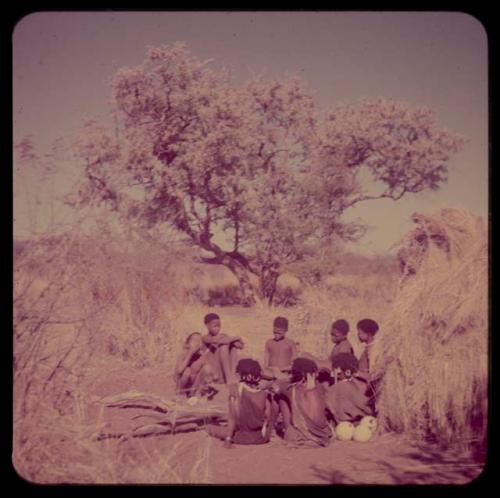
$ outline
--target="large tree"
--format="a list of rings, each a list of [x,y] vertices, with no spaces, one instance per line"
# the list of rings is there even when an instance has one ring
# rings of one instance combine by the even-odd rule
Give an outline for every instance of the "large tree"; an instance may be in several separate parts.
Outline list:
[[[290,77],[271,81],[256,77],[240,85],[234,84],[228,70],[211,68],[211,61],[200,61],[179,44],[150,49],[144,62],[137,67],[119,70],[112,83],[115,123],[114,131],[92,122],[78,141],[78,155],[84,165],[86,181],[79,190],[81,203],[103,202],[121,213],[128,222],[150,227],[161,225],[173,227],[191,244],[203,250],[202,262],[225,265],[237,276],[247,303],[253,303],[256,293],[272,302],[278,277],[284,266],[314,252],[316,247],[357,238],[363,227],[342,221],[345,211],[360,202],[380,198],[401,199],[405,194],[437,189],[446,181],[448,160],[461,146],[463,140],[449,132],[438,129],[429,110],[380,99],[336,107],[319,112],[310,93],[298,79]],[[363,191],[359,179],[361,170],[369,171],[380,190],[376,193]],[[259,277],[260,288],[256,289],[249,277],[251,272]]]

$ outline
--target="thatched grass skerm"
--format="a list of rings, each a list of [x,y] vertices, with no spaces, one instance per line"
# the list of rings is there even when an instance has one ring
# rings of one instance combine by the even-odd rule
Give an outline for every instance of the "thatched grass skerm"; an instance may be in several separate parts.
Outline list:
[[[488,343],[487,338],[487,231],[483,220],[462,209],[446,208],[430,215],[414,214],[413,220],[417,226],[403,241],[400,255],[402,274],[399,293],[393,305],[392,311],[384,322],[373,345],[371,355],[372,370],[381,380],[378,401],[380,419],[386,428],[402,431],[409,431],[421,438],[429,438],[445,444],[484,442],[487,426]]]

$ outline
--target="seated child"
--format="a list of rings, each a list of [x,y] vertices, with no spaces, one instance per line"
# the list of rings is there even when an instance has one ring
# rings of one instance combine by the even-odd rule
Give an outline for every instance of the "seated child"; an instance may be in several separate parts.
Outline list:
[[[377,322],[371,319],[362,319],[357,324],[358,338],[360,342],[366,344],[365,348],[359,359],[359,376],[368,381],[370,380],[369,369],[369,351],[372,344],[373,344],[374,338],[379,329]]]
[[[256,360],[250,359],[241,359],[238,363],[236,369],[240,379],[238,383],[230,386],[229,403],[229,423],[227,427],[208,425],[207,430],[211,436],[224,440],[225,447],[230,447],[232,443],[241,444],[263,444],[269,442],[272,427],[269,422],[271,415],[271,408],[270,395],[266,390],[258,388],[262,373],[260,364]]]
[[[206,350],[203,345],[201,333],[193,332],[186,338],[181,355],[175,367],[175,375],[176,391],[179,393],[184,393],[189,396],[197,389],[195,385],[205,364],[205,356]]]
[[[354,422],[361,420],[364,416],[373,415],[373,411],[370,405],[370,398],[365,394],[366,386],[364,381],[356,378],[356,373],[358,370],[358,362],[355,356],[350,353],[340,353],[332,358],[332,368],[337,379],[337,382],[325,390],[326,405],[334,420],[335,424],[345,421]]]
[[[352,346],[347,337],[349,330],[349,325],[347,321],[343,319],[339,319],[334,322],[331,327],[331,334],[330,332],[331,339],[334,345],[330,354],[330,363],[335,355],[342,353],[347,353],[354,354]]]
[[[331,383],[330,375],[332,358],[339,353],[349,353],[353,354],[353,348],[347,337],[349,330],[349,325],[347,321],[343,319],[339,319],[331,324],[330,336],[334,345],[328,359],[324,360],[316,358],[308,353],[305,353],[304,356],[315,361],[319,368],[319,378],[320,382]]]
[[[282,411],[285,430],[285,440],[293,445],[300,446],[304,445],[316,447],[328,445],[332,436],[332,431],[326,416],[326,407],[323,388],[317,382],[318,367],[313,361],[307,358],[299,357],[294,360],[291,368],[292,374],[289,382],[280,381],[278,395],[280,399],[280,407]]]
[[[265,345],[264,360],[264,371],[266,375],[272,378],[286,378],[292,363],[297,354],[297,350],[295,342],[285,337],[288,330],[288,320],[283,317],[276,317],[273,323],[273,338],[268,340]]]
[[[220,332],[221,326],[220,317],[214,313],[209,313],[203,319],[209,333],[202,337],[203,343],[207,349],[206,361],[211,371],[214,383],[223,383],[230,384],[236,382],[236,376],[235,371],[237,360],[237,349],[242,349],[244,345],[240,337],[232,337]]]

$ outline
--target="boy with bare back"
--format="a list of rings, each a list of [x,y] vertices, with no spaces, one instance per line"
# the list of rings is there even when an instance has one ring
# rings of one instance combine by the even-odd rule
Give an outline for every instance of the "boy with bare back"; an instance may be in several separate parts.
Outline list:
[[[262,372],[260,364],[255,360],[248,358],[239,360],[236,368],[239,378],[239,382],[229,386],[229,403],[228,426],[220,426],[213,424],[207,425],[207,431],[210,436],[223,440],[225,448],[229,448],[233,444],[264,444],[269,442],[272,429],[271,416],[271,400],[270,393],[259,386]]]
[[[278,391],[277,395],[280,399],[280,408],[282,412],[285,429],[284,435],[288,445],[297,446],[323,447],[328,445],[333,434],[327,418],[325,392],[322,386],[317,382],[318,368],[314,361],[300,356],[294,360],[291,369],[291,377],[289,381],[278,381]]]
[[[297,350],[295,342],[285,337],[288,330],[288,319],[278,316],[273,323],[273,338],[268,340],[265,345],[264,360],[264,371],[267,376],[277,378],[283,378],[287,376],[290,370],[293,360],[297,355]]]
[[[346,421],[353,423],[360,421],[363,417],[375,414],[369,397],[366,393],[366,382],[358,376],[359,363],[354,354],[344,352],[335,356],[332,361],[332,368],[337,382],[325,390],[325,399],[327,407],[331,414],[336,424]]]

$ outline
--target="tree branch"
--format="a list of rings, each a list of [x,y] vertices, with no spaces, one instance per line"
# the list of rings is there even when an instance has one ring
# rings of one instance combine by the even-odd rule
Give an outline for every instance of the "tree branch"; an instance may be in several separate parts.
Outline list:
[[[238,250],[240,237],[239,234],[239,220],[236,216],[235,223],[235,234],[234,243],[233,252],[237,252]]]
[[[210,257],[212,258],[205,257],[201,257],[200,256],[199,261],[205,264],[211,264],[215,265],[218,264],[222,264],[222,261],[220,257]]]
[[[395,195],[393,191],[385,191],[384,193],[374,196],[366,195],[360,196],[356,198],[350,202],[346,204],[342,204],[343,211],[344,210],[351,207],[360,202],[368,200],[375,200],[385,198],[391,199],[395,201],[400,200],[403,196],[403,195],[409,191],[405,187],[400,194]]]

